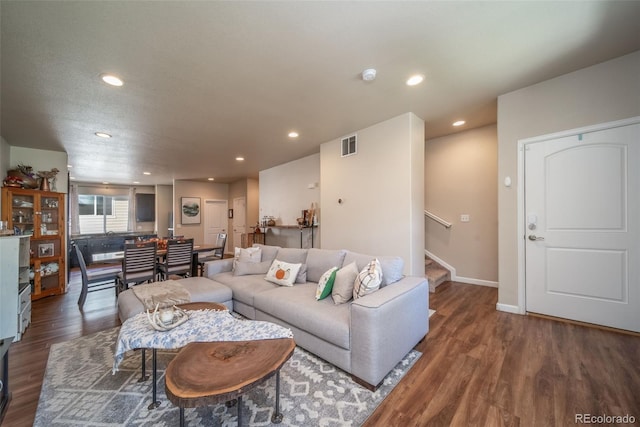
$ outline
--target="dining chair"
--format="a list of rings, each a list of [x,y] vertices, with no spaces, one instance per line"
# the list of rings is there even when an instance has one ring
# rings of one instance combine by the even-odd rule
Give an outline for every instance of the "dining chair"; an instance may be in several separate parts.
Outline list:
[[[224,251],[226,243],[227,237],[227,233],[218,233],[214,245],[217,248],[212,251],[207,253],[198,253],[198,269],[201,276],[204,274],[204,264],[209,261],[220,259],[224,258]]]
[[[170,275],[177,275],[185,277],[190,277],[192,269],[193,238],[187,239],[171,239],[167,241],[167,247],[164,262],[158,264],[158,271],[162,280],[167,280]]]
[[[116,277],[122,270],[119,268],[102,269],[94,271],[88,270],[86,264],[84,257],[80,248],[75,244],[73,244],[73,249],[76,254],[81,273],[82,287],[78,301],[78,305],[82,308],[85,302],[88,293],[108,289],[115,288],[117,297],[118,291]]]
[[[122,261],[122,271],[118,276],[117,280],[118,284],[117,293],[128,289],[130,284],[136,285],[147,282],[154,282],[156,277],[157,255],[157,245],[155,241],[145,242],[134,242],[125,243],[124,248],[124,257]]]

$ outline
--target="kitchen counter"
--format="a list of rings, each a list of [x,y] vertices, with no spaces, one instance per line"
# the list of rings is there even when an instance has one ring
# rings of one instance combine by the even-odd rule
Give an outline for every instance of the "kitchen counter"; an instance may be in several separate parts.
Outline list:
[[[95,255],[104,255],[96,257],[98,259],[109,259],[108,254],[124,251],[124,246],[125,240],[140,238],[146,239],[158,237],[157,235],[150,232],[132,232],[128,233],[118,233],[73,235],[70,240],[69,251],[70,267],[79,267],[76,254],[72,247],[75,243],[80,249],[83,255],[86,265],[92,264]]]

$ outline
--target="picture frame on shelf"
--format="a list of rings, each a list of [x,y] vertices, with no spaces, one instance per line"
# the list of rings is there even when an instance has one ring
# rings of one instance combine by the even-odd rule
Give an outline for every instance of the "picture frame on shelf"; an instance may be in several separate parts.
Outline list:
[[[201,205],[199,197],[181,197],[181,220],[182,224],[201,224]]]
[[[55,252],[54,243],[43,243],[38,245],[38,257],[42,258],[47,257],[53,257]]]

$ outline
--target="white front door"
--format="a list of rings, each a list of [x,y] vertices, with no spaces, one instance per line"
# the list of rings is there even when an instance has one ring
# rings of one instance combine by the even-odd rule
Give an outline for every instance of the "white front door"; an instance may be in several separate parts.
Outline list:
[[[241,247],[241,237],[246,231],[246,201],[245,197],[233,198],[234,219],[233,217],[233,243],[235,247]]]
[[[217,233],[226,233],[228,221],[227,214],[227,208],[228,204],[226,200],[205,200],[204,205],[204,244],[216,244]]]
[[[622,329],[640,332],[640,123],[549,140],[524,144],[525,168],[525,251],[526,311],[533,312]]]

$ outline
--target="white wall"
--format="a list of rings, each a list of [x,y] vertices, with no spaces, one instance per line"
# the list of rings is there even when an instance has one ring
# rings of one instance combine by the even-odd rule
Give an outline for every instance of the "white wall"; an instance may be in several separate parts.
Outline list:
[[[10,147],[8,143],[3,139],[5,138],[0,137],[0,178],[3,179],[7,176],[7,171],[11,169],[10,162]],[[0,202],[0,209],[1,207],[1,200]]]
[[[284,164],[259,172],[259,217],[270,216],[275,217],[277,225],[297,225],[296,219],[302,216],[302,210],[311,208],[311,203],[316,203],[318,207],[318,217],[322,227],[322,212],[320,200],[321,187],[320,183],[320,154],[316,154]],[[287,230],[283,229],[269,229],[266,239],[268,244],[286,247],[300,247],[300,232],[296,229]],[[309,231],[305,230],[303,236],[303,247],[310,247]],[[320,247],[319,230],[314,230],[314,247]],[[310,184],[315,185],[315,188],[308,188]]]
[[[426,141],[425,152],[425,209],[453,224],[449,229],[430,219],[425,219],[425,246],[428,251],[455,268],[455,280],[497,286],[498,276],[498,236],[497,175],[497,126],[494,124]],[[470,222],[460,222],[460,214],[469,214]]]
[[[10,146],[10,167],[12,168],[20,164],[32,166],[34,173],[40,171],[49,171],[56,167],[60,172],[56,175],[55,191],[62,193],[68,193],[68,176],[67,172],[68,158],[67,153],[47,150],[34,149],[22,147]]]
[[[168,228],[173,227],[173,225],[170,221],[170,217],[172,216],[173,206],[173,187],[170,185],[155,185],[155,192],[156,196],[155,200],[156,212],[155,231],[159,237],[165,237],[169,236],[169,232]]]
[[[335,249],[344,248],[363,253],[378,255],[399,255],[405,260],[405,274],[424,275],[424,122],[412,113],[407,113],[358,131],[357,155],[341,157],[341,140],[337,139],[321,145],[321,236],[323,248]]]
[[[499,305],[516,307],[518,303],[518,267],[517,202],[518,198],[517,167],[517,142],[521,139],[632,117],[640,115],[640,50],[631,54],[503,95],[498,98],[498,189],[499,233]],[[501,184],[506,176],[511,177],[513,184],[508,188]]]

